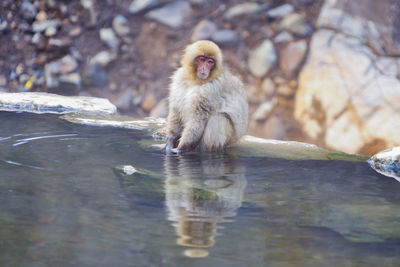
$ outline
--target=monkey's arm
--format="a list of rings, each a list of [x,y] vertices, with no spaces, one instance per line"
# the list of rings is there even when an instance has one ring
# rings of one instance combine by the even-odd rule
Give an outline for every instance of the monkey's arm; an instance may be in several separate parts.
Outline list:
[[[198,143],[199,144],[203,134],[207,121],[205,118],[194,117],[187,122],[184,129],[183,130],[182,135],[180,139],[179,144],[177,148],[176,153],[180,154],[181,153],[192,150],[197,147]]]
[[[166,143],[165,150],[166,148],[166,153],[170,155],[172,150],[176,145],[177,141],[179,138],[182,130],[181,121],[179,114],[179,113],[176,109],[172,108],[169,111],[169,112],[167,120],[166,135],[167,142]]]

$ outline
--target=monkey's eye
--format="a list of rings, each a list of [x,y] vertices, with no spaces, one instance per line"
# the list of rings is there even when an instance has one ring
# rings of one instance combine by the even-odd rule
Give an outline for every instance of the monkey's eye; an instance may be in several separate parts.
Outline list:
[[[208,59],[207,63],[209,64],[213,64],[216,62],[212,59]]]
[[[206,61],[206,57],[202,56],[200,56],[199,59],[201,62],[205,62]]]

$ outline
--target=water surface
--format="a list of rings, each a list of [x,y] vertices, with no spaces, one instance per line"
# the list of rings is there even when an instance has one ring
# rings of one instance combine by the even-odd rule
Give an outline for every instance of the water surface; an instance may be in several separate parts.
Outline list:
[[[60,120],[55,116],[0,112],[0,266],[270,266],[367,266],[400,266],[400,184],[396,180],[380,175],[363,162],[329,161],[297,161],[272,158],[235,156],[234,151],[218,154],[188,155],[167,157],[161,152],[147,147],[152,141],[146,132],[140,131],[77,125]],[[123,165],[131,165],[139,171],[129,175],[121,170]]]

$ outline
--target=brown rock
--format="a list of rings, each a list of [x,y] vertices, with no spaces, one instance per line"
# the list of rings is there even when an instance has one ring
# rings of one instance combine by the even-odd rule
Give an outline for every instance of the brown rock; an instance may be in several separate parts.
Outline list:
[[[150,111],[155,106],[156,102],[154,95],[152,93],[148,93],[145,97],[141,105],[142,108],[146,111]]]

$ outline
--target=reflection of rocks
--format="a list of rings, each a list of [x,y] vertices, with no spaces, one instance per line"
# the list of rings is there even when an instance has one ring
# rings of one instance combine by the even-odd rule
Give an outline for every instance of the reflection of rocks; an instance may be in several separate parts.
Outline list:
[[[244,168],[240,163],[233,159],[227,161],[226,157],[215,155],[203,158],[196,156],[174,157],[166,157],[165,162],[165,171],[167,178],[165,183],[166,203],[168,210],[168,219],[173,222],[179,237],[176,242],[180,245],[194,248],[185,251],[185,255],[191,257],[203,257],[208,255],[207,250],[200,250],[200,248],[206,248],[214,245],[217,228],[217,224],[230,221],[230,217],[236,216],[236,211],[241,205],[246,184],[246,180],[244,174]]]

